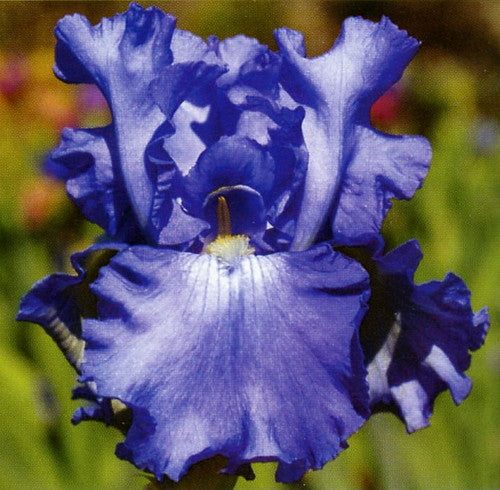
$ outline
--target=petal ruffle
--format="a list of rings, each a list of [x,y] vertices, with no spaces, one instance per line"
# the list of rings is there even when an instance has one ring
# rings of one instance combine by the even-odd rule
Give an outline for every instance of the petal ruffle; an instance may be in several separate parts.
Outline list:
[[[258,40],[241,35],[238,35],[224,40],[216,44],[215,48],[217,53],[220,58],[228,67],[228,72],[221,77],[218,81],[218,85],[226,90],[231,86],[242,85],[256,89],[260,92],[270,96],[277,95],[278,87],[278,82],[281,59],[279,55],[271,51],[267,46],[260,44]]]
[[[213,82],[218,78],[226,71],[225,67],[215,64],[208,64],[203,61],[196,62],[176,63],[164,68],[161,72],[160,76],[153,81],[150,88],[155,101],[160,107],[169,121],[183,101],[196,94],[196,92],[211,82]]]
[[[33,322],[41,325],[53,339],[74,368],[79,371],[83,355],[84,343],[81,339],[81,317],[94,316],[96,312],[96,298],[89,292],[89,284],[95,280],[100,266],[106,264],[113,255],[124,246],[118,244],[108,243],[95,245],[84,251],[73,254],[71,261],[77,275],[58,273],[50,275],[36,283],[30,291],[23,296],[16,320]]]
[[[391,199],[410,199],[414,193],[421,185],[428,170],[431,158],[431,150],[429,142],[421,136],[392,136],[361,126],[356,126],[355,133],[357,144],[341,185],[338,202],[333,215],[332,228],[334,245],[341,246],[367,245],[374,242],[381,229],[383,219],[392,205]]]
[[[198,255],[138,246],[124,251],[113,258],[92,287],[99,300],[99,319],[85,321],[83,329],[87,347],[82,380],[95,383],[99,396],[119,399],[134,411],[133,424],[124,443],[118,447],[118,455],[162,478],[164,473],[176,481],[197,461],[220,453],[228,458],[228,471],[233,472],[245,462],[276,460],[280,462],[277,477],[283,481],[295,480],[310,468],[319,468],[346,446],[345,439],[363,423],[367,415],[365,373],[356,332],[367,297],[367,275],[358,264],[324,246],[305,252],[242,257],[238,265],[231,268],[211,255]]]
[[[301,127],[304,116],[304,110],[301,106],[293,110],[284,107],[277,109],[268,100],[261,98],[247,98],[248,110],[244,114],[253,114],[255,119],[261,119],[268,118],[273,121],[275,127],[267,126],[268,149],[274,161],[274,185],[269,199],[268,220],[285,238],[288,246],[295,233],[296,222],[303,196],[303,192],[308,162],[308,155],[304,143]],[[253,134],[254,128],[250,132],[247,121],[247,134]],[[238,133],[239,135],[243,125],[239,124]]]
[[[217,62],[218,58],[210,43],[207,44],[202,38],[188,31],[176,28],[172,37],[171,48],[173,55],[173,63],[184,63],[198,61],[204,61],[207,63],[213,63]]]
[[[293,249],[303,249],[310,245],[326,220],[335,211],[340,199],[345,206],[351,206],[354,197],[341,199],[345,190],[352,192],[351,186],[343,187],[346,172],[350,169],[349,180],[350,184],[360,182],[373,187],[374,179],[378,184],[375,217],[364,217],[365,204],[364,199],[370,190],[355,192],[360,197],[352,207],[357,211],[354,220],[360,224],[355,231],[357,237],[371,234],[387,209],[386,200],[392,194],[412,195],[416,182],[421,181],[422,165],[426,166],[429,155],[427,144],[423,144],[424,155],[417,156],[415,165],[408,165],[403,174],[395,168],[391,153],[386,151],[391,145],[380,137],[372,147],[373,133],[369,136],[369,112],[371,104],[401,77],[404,68],[417,51],[418,43],[384,17],[378,24],[359,18],[349,18],[344,22],[340,36],[330,51],[316,58],[305,58],[302,34],[288,29],[276,30],[276,38],[283,57],[283,67],[280,81],[296,102],[305,106],[306,114],[303,126],[304,138],[309,154],[309,163],[304,196],[293,244]],[[376,162],[383,171],[368,169],[359,161],[351,168],[355,156],[371,154],[370,162]],[[411,154],[417,145],[413,139],[402,139],[396,152],[401,155]],[[362,222],[368,226],[366,230],[360,226]],[[348,234],[348,229],[341,230]]]
[[[183,180],[183,202],[188,212],[205,220],[214,225],[215,214],[212,197],[216,195],[225,195],[229,206],[234,234],[242,233],[252,235],[265,231],[267,222],[283,230],[292,231],[294,223],[292,196],[300,203],[301,194],[307,163],[307,156],[303,148],[300,127],[303,114],[302,110],[291,111],[285,108],[275,114],[264,102],[256,103],[254,109],[268,111],[276,121],[277,125],[269,131],[269,140],[266,146],[259,144],[255,140],[237,135],[221,137],[219,141],[207,148],[201,155],[197,163]]]
[[[101,128],[74,130],[66,127],[63,132],[60,145],[51,152],[49,156],[50,164],[55,165],[61,169],[58,173],[66,182],[66,188],[69,195],[80,208],[82,212],[87,219],[100,225],[108,235],[120,240],[133,242],[140,232],[137,228],[124,187],[117,175],[116,166],[112,156],[115,148],[113,129],[109,126]]]
[[[187,99],[195,93],[217,78],[226,70],[218,65],[201,61],[174,64],[166,67],[158,77],[150,85],[151,93],[167,119],[157,130],[154,139],[145,151],[145,158],[154,190],[147,229],[154,242],[163,245],[184,243],[196,237],[207,225],[196,218],[188,215],[183,211],[176,199],[180,197],[181,190],[179,184],[182,167],[186,165],[185,158],[190,156],[194,158],[197,149],[203,148],[201,141],[193,131],[191,125],[194,119],[188,118],[188,122],[182,118],[189,113],[189,108],[196,109]],[[169,141],[177,136],[182,139],[181,147],[189,149],[178,151],[178,142]],[[181,169],[175,158],[181,158]],[[176,122],[180,123],[179,129],[175,126]],[[174,158],[168,152],[173,150]],[[189,162],[191,167],[196,162]]]
[[[204,230],[210,226],[202,220],[187,214],[179,202],[179,197],[182,189],[180,184],[181,176],[177,165],[163,148],[163,138],[159,138],[147,149],[147,158],[151,168],[154,169],[154,177],[155,185],[154,196],[148,223],[149,234],[158,245],[184,245],[193,240]]]
[[[127,12],[108,19],[104,18],[97,26],[91,26],[87,19],[80,15],[66,16],[58,22],[55,32],[57,38],[55,74],[68,83],[96,83],[107,99],[113,116],[120,170],[132,206],[140,225],[145,227],[150,209],[153,189],[145,168],[144,152],[155,131],[164,121],[165,117],[149,93],[149,85],[172,60],[170,44],[175,26],[175,18],[155,8],[144,9],[137,4],[131,3]]]
[[[194,164],[201,153],[206,147],[206,142],[202,136],[198,134],[195,128],[206,121],[215,95],[214,88],[209,84],[202,88],[198,82],[198,90],[189,94],[189,100],[184,101],[175,112],[172,117],[172,123],[177,131],[164,140],[164,148],[174,161],[182,173],[186,173]],[[203,62],[210,66],[221,63],[212,47],[199,37],[187,31],[175,29],[171,44],[172,51],[174,58],[174,63],[196,63]],[[211,134],[214,128],[207,128]]]
[[[470,303],[470,292],[460,278],[453,274],[448,274],[443,281],[433,281],[419,285],[413,284],[413,275],[422,256],[416,241],[410,241],[376,260],[378,287],[374,286],[374,294],[370,311],[362,325],[361,334],[363,348],[367,357],[370,404],[376,409],[394,409],[405,422],[409,432],[427,426],[435,398],[440,392],[449,389],[457,405],[469,394],[472,384],[464,372],[471,365],[469,352],[478,349],[482,344],[489,326],[489,321],[486,309],[473,314]]]

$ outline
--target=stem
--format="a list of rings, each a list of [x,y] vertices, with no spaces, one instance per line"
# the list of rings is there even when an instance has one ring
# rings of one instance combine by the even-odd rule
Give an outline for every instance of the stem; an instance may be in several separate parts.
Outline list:
[[[238,476],[232,475],[221,474],[220,470],[225,467],[225,458],[217,456],[197,463],[191,467],[189,471],[179,482],[175,482],[166,477],[164,481],[160,482],[152,478],[144,490],[233,490],[236,484]]]

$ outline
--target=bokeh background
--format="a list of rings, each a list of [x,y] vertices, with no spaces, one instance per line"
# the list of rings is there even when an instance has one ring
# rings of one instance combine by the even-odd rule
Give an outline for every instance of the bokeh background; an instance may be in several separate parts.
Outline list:
[[[442,278],[449,269],[462,276],[473,292],[472,301],[475,310],[488,303],[493,324],[484,347],[474,355],[469,374],[475,383],[470,397],[457,409],[448,392],[438,397],[431,427],[410,436],[392,414],[375,415],[350,441],[351,447],[322,470],[307,475],[302,482],[289,486],[273,482],[273,464],[256,465],[257,478],[254,482],[238,481],[237,489],[480,489],[500,489],[500,370],[499,298],[500,261],[499,88],[500,2],[398,2],[228,1],[158,2],[154,4],[178,17],[178,26],[204,36],[215,34],[222,38],[242,32],[274,47],[272,30],[283,25],[305,32],[308,55],[317,55],[329,48],[339,32],[342,18],[357,14],[377,21],[383,13],[422,42],[421,50],[401,81],[374,105],[372,119],[377,127],[388,132],[424,134],[433,144],[434,156],[429,177],[411,202],[396,202],[384,225],[385,238],[391,247],[414,237],[420,240],[425,256],[417,274],[418,282]],[[42,174],[41,166],[45,153],[57,144],[62,127],[103,125],[109,118],[104,102],[93,86],[67,86],[53,77],[53,26],[62,15],[75,12],[85,13],[93,23],[126,9],[126,2],[0,2],[0,489],[143,489],[145,481],[139,470],[114,457],[114,447],[121,434],[91,421],[73,428],[68,420],[77,404],[68,397],[76,376],[41,327],[14,322],[20,296],[29,289],[33,282],[56,270],[69,270],[68,255],[89,245],[100,229],[83,221],[76,208],[67,200],[62,184]]]

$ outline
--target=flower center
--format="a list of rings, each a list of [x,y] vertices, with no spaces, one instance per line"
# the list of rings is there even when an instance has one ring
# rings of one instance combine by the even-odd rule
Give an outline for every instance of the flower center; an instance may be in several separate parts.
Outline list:
[[[252,254],[256,251],[250,244],[250,238],[243,234],[231,235],[231,218],[227,202],[224,196],[218,196],[217,205],[217,219],[218,233],[216,238],[205,247],[205,252],[215,256],[233,266],[243,256]]]

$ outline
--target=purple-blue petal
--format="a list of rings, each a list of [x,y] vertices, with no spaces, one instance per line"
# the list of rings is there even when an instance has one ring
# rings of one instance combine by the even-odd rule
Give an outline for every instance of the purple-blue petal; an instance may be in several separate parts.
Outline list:
[[[217,131],[214,127],[213,121],[203,127],[205,131],[199,131],[200,124],[205,123],[215,98],[215,85],[210,83],[206,84],[199,83],[199,78],[195,90],[189,92],[188,97],[176,110],[171,119],[172,125],[176,130],[163,141],[165,151],[170,155],[181,172],[185,173],[194,165],[202,151],[206,148],[206,144],[204,132],[211,135],[211,140],[214,141],[218,138]],[[175,29],[171,43],[174,64],[199,65],[201,61],[208,67],[216,65],[222,70],[223,65],[209,44],[199,37],[187,31]],[[169,98],[169,94],[164,94],[161,99]]]
[[[250,38],[243,35],[239,35],[234,37],[226,39],[217,43],[216,48],[216,52],[220,59],[228,68],[228,72],[218,79],[218,85],[227,90],[230,86],[239,85],[245,85],[256,88],[260,92],[272,92],[277,89],[279,73],[280,59],[279,55],[270,51],[268,47],[259,43],[256,39]]]
[[[274,183],[271,195],[268,200],[270,206],[267,211],[269,222],[276,228],[291,237],[295,234],[295,227],[303,196],[303,192],[308,162],[308,154],[304,144],[301,128],[305,110],[301,107],[291,110],[285,107],[276,110],[268,100],[249,98],[248,102],[253,111],[261,111],[260,116],[266,115],[275,123],[275,127],[268,127],[267,131],[269,135],[268,149],[274,161]],[[249,109],[248,113],[253,113]]]
[[[288,29],[276,30],[276,37],[283,59],[280,81],[296,103],[304,105],[306,112],[302,130],[309,155],[309,162],[304,194],[293,244],[293,249],[304,249],[311,244],[327,219],[331,220],[340,201],[357,211],[354,220],[361,224],[353,232],[356,237],[369,236],[382,220],[387,207],[386,202],[390,193],[408,195],[412,193],[408,182],[420,181],[422,172],[420,161],[426,164],[428,146],[422,143],[425,154],[415,156],[416,164],[408,164],[403,174],[394,168],[386,139],[377,139],[372,147],[373,134],[366,131],[369,126],[369,112],[371,104],[401,77],[403,70],[418,49],[418,42],[399,29],[385,17],[378,24],[358,17],[344,20],[341,33],[331,50],[315,58],[305,58],[302,34]],[[362,182],[367,188],[377,182],[379,186],[373,198],[371,189],[355,190],[360,199],[351,205],[352,199],[341,198],[345,189],[352,194],[352,188],[342,186],[349,170],[349,183],[354,184]],[[408,163],[407,155],[412,153],[416,144],[414,139],[403,139],[396,151],[407,159],[398,166]],[[374,168],[367,169],[355,156],[366,155],[383,170],[379,172]],[[376,210],[368,209],[363,200],[367,196],[378,205]],[[351,240],[349,231],[346,227],[341,230]],[[366,208],[373,216],[363,217]]]
[[[30,291],[23,296],[17,316],[17,320],[40,324],[44,329],[54,340],[70,363],[75,369],[79,370],[83,354],[84,343],[81,339],[81,317],[95,314],[96,304],[95,297],[89,292],[89,284],[96,278],[99,266],[107,262],[119,249],[124,247],[120,244],[109,243],[95,245],[84,251],[73,254],[71,261],[77,275],[71,275],[63,273],[56,273],[46,277],[35,284]]]
[[[154,139],[146,149],[145,156],[151,179],[154,183],[154,192],[147,227],[148,234],[152,239],[153,243],[160,245],[180,245],[185,244],[193,240],[209,226],[206,222],[186,213],[179,201],[182,192],[181,173],[176,163],[165,150],[165,142],[175,130],[168,121],[164,123],[163,128],[164,135]]]
[[[184,100],[188,100],[192,96],[198,91],[217,79],[226,71],[225,67],[215,64],[208,64],[203,61],[198,61],[194,62],[176,63],[165,67],[157,78],[151,83],[150,88],[155,102],[159,105],[169,121]]]
[[[362,328],[363,347],[367,356],[371,406],[377,409],[392,409],[401,416],[410,432],[428,425],[435,397],[441,392],[448,389],[457,405],[469,394],[472,383],[464,373],[470,365],[470,352],[478,349],[482,344],[489,326],[489,321],[486,309],[473,314],[470,302],[470,293],[463,281],[451,272],[441,281],[433,281],[419,285],[413,284],[413,275],[422,255],[416,241],[411,241],[376,259],[377,281],[384,292],[370,308],[382,310],[386,313],[378,317],[375,323],[368,315]]]
[[[146,147],[145,158],[148,172],[153,183],[153,194],[147,229],[154,242],[163,245],[186,243],[201,233],[208,225],[199,219],[185,213],[177,200],[181,194],[180,183],[182,167],[192,167],[197,159],[196,148],[202,149],[201,142],[190,125],[195,121],[189,117],[190,108],[196,111],[196,107],[186,101],[196,92],[215,81],[226,69],[216,64],[207,64],[202,61],[178,63],[165,67],[158,78],[151,83],[150,88],[154,99],[168,119],[156,130],[155,139]],[[168,152],[172,150],[175,158],[181,158],[178,163]],[[181,141],[170,142],[177,134]],[[192,161],[185,162],[186,158],[192,158]],[[179,152],[178,143],[182,144]],[[188,116],[187,122],[183,116]],[[178,131],[175,123],[179,124]]]
[[[80,208],[83,214],[88,220],[96,223],[104,229],[108,235],[119,240],[132,241],[141,234],[134,218],[124,186],[119,177],[113,157],[116,142],[110,126],[101,128],[75,130],[68,128],[63,129],[60,145],[50,153],[48,160],[58,166],[59,170],[58,175],[66,181],[66,188],[69,195]]]
[[[170,45],[176,19],[155,8],[144,9],[133,2],[125,14],[119,14],[110,19],[105,18],[95,26],[91,26],[87,19],[80,15],[66,16],[58,22],[55,32],[57,38],[55,74],[63,80],[72,83],[96,83],[108,101],[113,117],[113,126],[117,144],[115,149],[122,178],[132,206],[140,225],[145,227],[151,205],[153,189],[145,168],[144,151],[156,130],[165,121],[165,116],[154,102],[149,90],[150,84],[172,60]]]
[[[273,123],[261,113],[252,112],[247,110],[247,100],[251,97],[262,97],[272,100],[276,99],[279,92],[279,69],[281,65],[281,57],[266,46],[260,44],[257,40],[240,35],[220,41],[212,39],[211,48],[217,55],[219,60],[226,66],[228,71],[217,79],[217,91],[210,98],[217,103],[212,106],[210,117],[205,123],[197,126],[197,132],[208,145],[212,143],[218,138],[214,138],[214,129],[220,133],[228,135],[237,134],[251,138],[264,145],[268,137],[268,126]]]
[[[368,294],[367,275],[357,263],[323,246],[304,252],[242,257],[240,263],[230,266],[211,255],[200,255],[136,246],[115,256],[92,287],[99,300],[99,318],[85,320],[83,330],[87,345],[82,381],[94,382],[99,396],[119,399],[134,411],[133,423],[124,442],[118,448],[118,455],[162,478],[165,474],[176,481],[197,461],[220,453],[228,459],[228,471],[233,472],[243,463],[278,459],[280,465],[277,476],[282,481],[294,481],[310,468],[319,468],[346,447],[345,439],[363,423],[367,415],[367,397],[364,364],[356,333]]]
[[[349,165],[346,170],[340,189],[338,202],[334,210],[332,222],[333,241],[335,245],[342,246],[368,245],[374,242],[379,234],[384,217],[392,205],[392,199],[410,199],[421,185],[430,165],[431,155],[430,143],[424,138],[417,136],[392,136],[361,126],[356,126],[355,131],[356,144]]]
[[[207,43],[200,37],[188,31],[176,28],[174,31],[171,42],[171,47],[174,63],[186,63],[200,61],[204,61],[207,63],[215,63],[219,61],[211,42]]]
[[[226,196],[230,210],[232,225],[232,233],[245,233],[249,234],[265,229],[266,207],[270,207],[268,199],[272,191],[275,180],[275,167],[274,160],[268,150],[251,139],[233,136],[223,138],[203,152],[198,161],[183,181],[183,202],[189,212],[194,215],[207,220],[213,227],[217,225],[215,217],[216,199],[215,193]],[[211,198],[211,194],[215,197],[215,201]]]
[[[73,390],[72,399],[79,400],[84,400],[91,404],[76,409],[71,420],[74,425],[76,425],[83,421],[99,421],[111,426],[114,416],[110,399],[103,399],[97,396],[91,384],[78,385]]]

